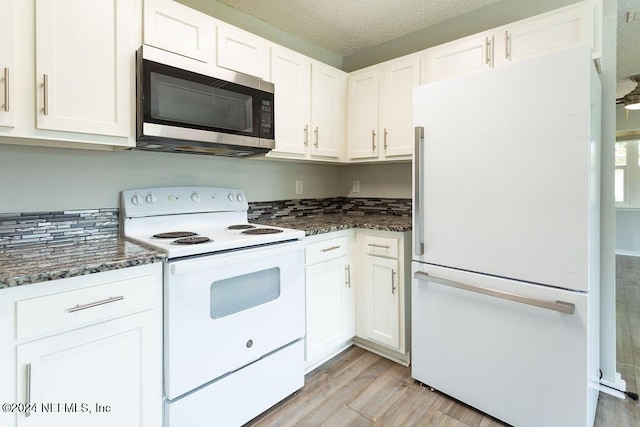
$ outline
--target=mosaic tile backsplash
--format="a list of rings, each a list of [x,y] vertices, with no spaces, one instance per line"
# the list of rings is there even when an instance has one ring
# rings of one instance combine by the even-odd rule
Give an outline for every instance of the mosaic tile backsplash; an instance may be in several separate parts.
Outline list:
[[[101,209],[66,211],[22,213],[0,213],[0,246],[13,247],[36,244],[57,243],[68,243],[117,237],[119,224],[118,219],[119,209]]]
[[[369,198],[342,198],[310,199],[249,203],[248,217],[250,221],[274,219],[286,217],[295,217],[334,214],[342,214],[357,215],[374,214],[393,215],[410,217],[412,208],[411,199]]]
[[[106,209],[21,213],[0,213],[0,247],[19,247],[24,245],[58,243],[69,243],[117,237],[119,232],[119,209]],[[293,200],[249,203],[248,217],[250,221],[334,214],[360,215],[373,214],[411,216],[411,199],[367,198],[339,198]]]

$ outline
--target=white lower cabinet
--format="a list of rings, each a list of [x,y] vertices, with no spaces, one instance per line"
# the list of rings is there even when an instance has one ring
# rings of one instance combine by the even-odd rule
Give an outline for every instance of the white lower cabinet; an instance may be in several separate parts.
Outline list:
[[[353,229],[308,237],[306,253],[306,324],[305,367],[307,372],[354,344],[405,365],[410,364],[410,296],[409,275],[410,263],[404,254],[410,254],[410,232],[398,232],[358,229]]]
[[[86,426],[103,427],[112,426],[153,427],[162,425],[162,263],[157,263],[0,290],[3,296],[0,306],[0,320],[6,326],[0,334],[0,368],[1,400],[23,405],[18,412],[0,414],[0,425],[22,427],[37,426],[58,427]]]
[[[347,347],[351,345],[355,332],[355,305],[354,300],[355,294],[352,279],[352,264],[350,260],[349,252],[353,236],[352,231],[325,234],[309,239],[306,255],[307,262],[306,271],[306,340],[305,351],[306,371],[310,370],[322,363]]]
[[[357,326],[355,342],[359,346],[383,355],[407,366],[410,362],[410,286],[409,262],[404,256],[410,254],[410,233],[367,230],[358,230],[355,243],[357,272],[356,299]]]

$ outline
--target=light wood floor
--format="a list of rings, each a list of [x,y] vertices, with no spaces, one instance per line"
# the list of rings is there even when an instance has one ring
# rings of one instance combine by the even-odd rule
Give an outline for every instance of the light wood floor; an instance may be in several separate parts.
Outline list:
[[[246,425],[255,427],[314,426],[340,427],[379,426],[405,427],[414,426],[483,427],[505,426],[505,424],[441,394],[420,386],[411,377],[410,368],[404,367],[357,347],[352,347],[306,375],[304,388]],[[640,381],[640,258],[617,256],[617,291],[618,369],[627,383],[627,390],[637,392]],[[638,403],[628,399],[622,400],[601,392],[597,410],[595,427],[640,427],[640,410]]]

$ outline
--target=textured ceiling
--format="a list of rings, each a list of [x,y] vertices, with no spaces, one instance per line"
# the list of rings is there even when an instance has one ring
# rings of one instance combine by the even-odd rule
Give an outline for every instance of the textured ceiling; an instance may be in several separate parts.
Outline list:
[[[498,0],[373,0],[217,0],[218,2],[240,10],[280,29],[344,57],[374,46],[498,1]]]
[[[297,37],[344,57],[393,39],[441,22],[496,2],[497,0],[237,0],[217,0],[218,2],[243,12]],[[640,0],[617,0],[618,5],[617,66],[618,87],[617,96],[622,96],[634,88],[635,84],[628,79],[629,76],[640,74]],[[627,12],[636,12],[635,20],[627,23]]]
[[[628,79],[628,77],[640,74],[640,0],[618,0],[617,33],[617,76],[619,81],[617,92],[618,97],[623,96],[634,88],[636,84]],[[627,16],[628,12],[635,12],[635,19],[627,23]]]

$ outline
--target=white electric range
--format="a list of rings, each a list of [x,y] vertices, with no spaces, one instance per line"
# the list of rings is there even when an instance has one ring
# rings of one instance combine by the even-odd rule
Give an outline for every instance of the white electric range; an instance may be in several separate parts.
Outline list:
[[[129,190],[121,192],[121,230],[124,238],[165,252],[168,258],[164,265],[164,409],[165,427],[232,426],[242,425],[304,385],[304,346],[305,318],[304,278],[304,231],[249,224],[247,217],[248,202],[242,190],[213,187],[163,187]]]

